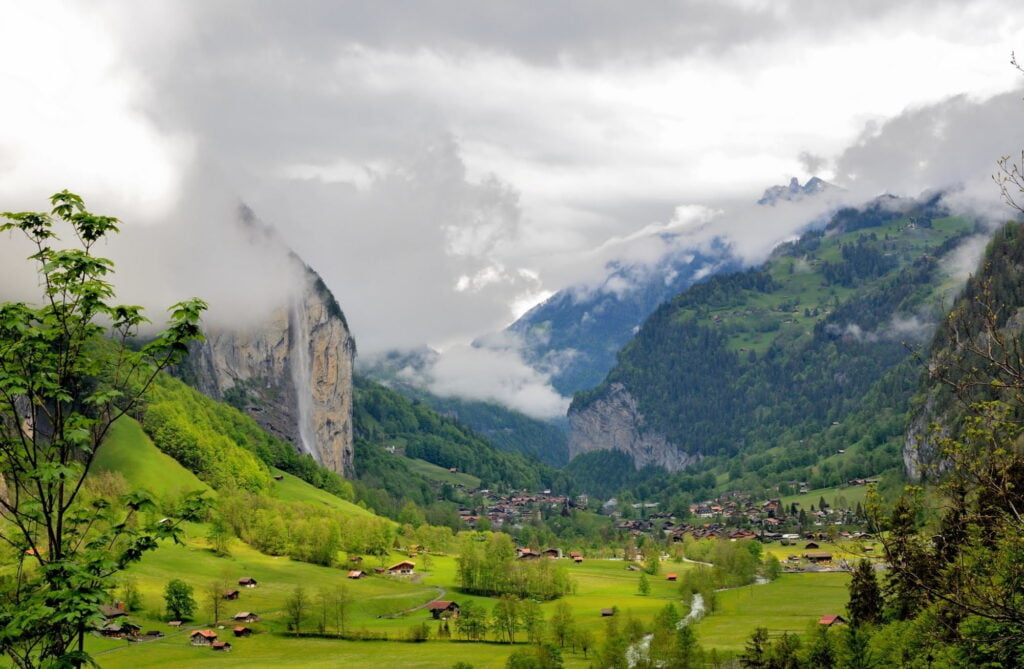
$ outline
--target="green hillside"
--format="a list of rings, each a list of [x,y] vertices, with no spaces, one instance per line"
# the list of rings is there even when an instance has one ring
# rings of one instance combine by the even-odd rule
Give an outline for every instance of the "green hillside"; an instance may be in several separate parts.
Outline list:
[[[147,490],[160,498],[168,498],[190,491],[200,490],[209,491],[210,487],[172,458],[158,449],[136,420],[126,416],[114,423],[106,440],[98,451],[93,466],[93,473],[108,471],[121,473],[132,486]]]
[[[781,246],[764,266],[733,275],[719,275],[693,287],[659,308],[620,355],[618,364],[598,389],[576,395],[570,412],[581,412],[607,393],[612,384],[622,384],[637,400],[647,428],[662,434],[682,450],[707,456],[697,470],[713,470],[729,489],[756,490],[775,483],[803,480],[817,489],[898,468],[906,410],[919,376],[907,346],[922,345],[951,300],[949,278],[942,261],[973,228],[969,220],[951,217],[931,203],[911,204],[892,198],[860,210],[841,210],[824,229],[808,232],[797,241]]]

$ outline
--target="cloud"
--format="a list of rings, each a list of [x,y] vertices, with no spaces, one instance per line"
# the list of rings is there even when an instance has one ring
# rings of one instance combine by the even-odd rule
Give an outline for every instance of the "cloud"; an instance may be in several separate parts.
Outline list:
[[[871,2],[837,6],[790,2],[685,2],[666,7],[583,0],[555,3],[496,1],[474,11],[436,0],[406,6],[304,1],[284,4],[192,1],[98,2],[85,9],[56,1],[4,6],[0,28],[0,85],[16,103],[0,107],[0,201],[3,209],[38,208],[46,195],[65,186],[84,195],[93,208],[130,221],[110,251],[118,262],[121,289],[131,300],[162,305],[191,293],[210,297],[225,320],[255,314],[280,301],[291,279],[277,252],[235,229],[236,205],[246,202],[324,277],[349,317],[362,352],[430,344],[449,350],[506,324],[534,302],[566,286],[600,287],[619,268],[608,288],[624,296],[665,258],[724,240],[747,262],[758,262],[778,243],[845,201],[954,183],[961,170],[1011,150],[1019,123],[1019,92],[994,98],[1017,83],[1004,58],[1024,37],[1024,20],[1012,2]],[[765,187],[827,165],[848,192],[836,202],[807,202],[765,210],[750,203]],[[0,275],[6,292],[33,281],[16,270],[25,254],[6,241],[0,248]],[[506,394],[537,381],[516,371],[512,355],[498,352],[488,359],[511,375]],[[976,178],[956,195],[979,209],[991,204]]]

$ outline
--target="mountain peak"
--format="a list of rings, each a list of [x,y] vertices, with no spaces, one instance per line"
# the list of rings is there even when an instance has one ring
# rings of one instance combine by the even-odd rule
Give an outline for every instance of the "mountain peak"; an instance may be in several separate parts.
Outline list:
[[[779,200],[792,201],[799,200],[807,196],[813,195],[836,187],[815,176],[810,178],[802,187],[797,177],[792,177],[787,186],[778,185],[767,188],[757,203],[761,205],[775,205]]]

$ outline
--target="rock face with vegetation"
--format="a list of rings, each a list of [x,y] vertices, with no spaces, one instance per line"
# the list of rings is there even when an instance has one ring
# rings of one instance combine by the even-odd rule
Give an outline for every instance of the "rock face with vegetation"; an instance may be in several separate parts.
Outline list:
[[[206,341],[194,347],[182,376],[203,393],[241,408],[273,435],[290,442],[298,449],[313,456],[320,464],[339,474],[351,474],[353,455],[352,415],[352,375],[355,345],[342,313],[333,296],[315,273],[304,268],[303,289],[294,294],[289,303],[274,310],[260,327],[242,330],[216,329],[208,331]]]
[[[254,239],[277,250],[292,278],[292,289],[283,303],[270,309],[257,323],[238,327],[207,327],[205,341],[193,345],[189,358],[176,371],[186,382],[214,399],[224,401],[249,414],[271,435],[291,443],[299,452],[311,455],[319,464],[336,473],[349,477],[353,472],[353,370],[356,347],[341,308],[321,278],[279,239],[273,229],[259,221],[251,210],[243,205],[239,212],[239,223]]]
[[[636,400],[620,382],[610,386],[606,394],[597,400],[585,411],[570,411],[569,416],[571,433],[569,442],[570,458],[594,450],[614,450],[623,452],[631,456],[637,469],[649,465],[659,466],[669,471],[682,470],[696,460],[699,456],[686,453],[676,448],[663,436],[655,431],[646,429],[643,415],[639,412]]]
[[[1018,399],[1007,397],[1021,371],[1020,343],[1024,325],[1024,236],[1020,224],[1010,223],[997,232],[989,244],[978,271],[969,281],[941,328],[935,334],[928,356],[928,374],[922,377],[919,391],[912,404],[903,447],[904,470],[910,478],[916,480],[945,467],[941,461],[939,441],[944,438],[961,436],[963,417],[972,403],[999,400]],[[993,370],[986,377],[978,370]]]

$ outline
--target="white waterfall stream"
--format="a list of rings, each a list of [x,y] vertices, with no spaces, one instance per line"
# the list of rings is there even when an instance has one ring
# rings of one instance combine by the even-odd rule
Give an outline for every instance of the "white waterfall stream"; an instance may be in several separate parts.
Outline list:
[[[291,311],[292,329],[290,364],[298,411],[298,427],[302,450],[312,456],[318,463],[322,464],[321,454],[317,444],[312,423],[312,364],[309,353],[311,341],[308,315],[304,297],[301,295],[293,299]]]

